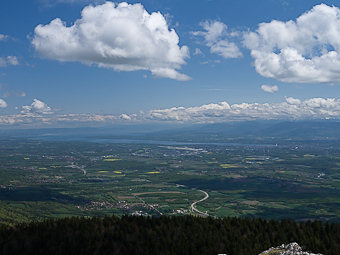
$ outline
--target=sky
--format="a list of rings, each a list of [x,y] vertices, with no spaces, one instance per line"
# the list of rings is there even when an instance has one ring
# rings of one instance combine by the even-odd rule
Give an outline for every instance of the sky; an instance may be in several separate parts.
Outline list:
[[[198,1],[154,0],[119,2],[91,0],[1,0],[0,5],[0,128],[23,127],[39,127],[108,125],[118,123],[162,122],[189,123],[209,123],[239,120],[268,119],[340,119],[340,1],[288,0],[202,0]]]

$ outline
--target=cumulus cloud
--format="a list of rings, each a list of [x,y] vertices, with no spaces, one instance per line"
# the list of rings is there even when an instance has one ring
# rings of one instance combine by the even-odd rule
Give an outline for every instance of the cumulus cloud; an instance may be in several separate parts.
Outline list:
[[[111,115],[88,114],[87,114],[66,114],[62,115],[57,115],[50,119],[56,122],[101,122],[105,122],[110,121],[119,120],[119,116]]]
[[[265,85],[265,84],[261,86],[261,89],[266,92],[270,93],[274,93],[278,91],[279,89],[280,88],[276,85]]]
[[[286,22],[275,20],[268,23],[260,23],[256,32],[248,32],[244,34],[244,45],[251,50],[251,55],[254,59],[255,70],[261,75],[265,77],[274,78],[278,80],[288,82],[311,83],[331,83],[340,82],[340,8],[333,6],[331,7],[324,4],[314,6],[310,11],[303,14],[295,20],[290,20]]]
[[[0,115],[0,124],[8,125],[19,124],[36,124],[52,125],[56,124],[61,125],[67,124],[74,125],[101,125],[110,123],[133,122],[164,121],[185,123],[213,123],[233,121],[252,120],[279,120],[324,119],[333,119],[340,120],[340,99],[330,98],[314,98],[303,100],[287,96],[283,102],[271,103],[242,103],[230,104],[226,102],[214,103],[191,107],[174,107],[166,109],[158,109],[132,114],[108,115],[92,114],[56,114],[44,103],[36,99],[30,106],[24,106],[20,114],[14,115]]]
[[[28,105],[22,106],[22,110],[21,113],[26,114],[49,114],[53,113],[52,109],[44,102],[37,99],[34,99],[32,104],[30,105]]]
[[[286,101],[288,104],[295,105],[299,105],[301,104],[301,100],[296,98],[290,97],[286,97]]]
[[[169,78],[179,80],[189,80],[190,77],[177,71],[186,63],[185,59],[189,57],[189,50],[187,46],[179,47],[179,38],[174,29],[169,30],[167,23],[163,15],[159,12],[148,13],[141,4],[129,4],[124,2],[117,5],[111,2],[107,2],[103,4],[95,6],[89,5],[82,10],[81,18],[75,21],[73,25],[69,26],[64,22],[58,18],[45,25],[38,25],[35,29],[32,43],[35,49],[42,57],[63,61],[78,61],[90,65],[95,64],[101,67],[113,68],[118,71],[149,70],[156,76]]]
[[[165,121],[174,121],[189,122],[204,123],[223,122],[237,120],[270,119],[326,119],[330,118],[335,119],[340,119],[340,99],[328,98],[314,98],[303,101],[299,99],[288,97],[284,102],[276,103],[247,103],[233,104],[231,105],[226,102],[222,102],[215,104],[210,104],[194,107],[175,107],[167,109],[153,110],[146,113],[143,117],[145,119]]]
[[[125,114],[121,114],[120,117],[122,119],[127,120],[131,120],[131,117],[129,115]]]
[[[6,101],[2,99],[0,99],[0,108],[6,108],[8,106]]]
[[[0,125],[10,125],[17,124],[23,122],[15,115],[11,115],[9,116],[0,116]]]
[[[0,67],[5,67],[10,65],[15,66],[19,65],[19,62],[17,57],[15,56],[9,56],[5,57],[0,57]]]
[[[233,34],[228,32],[227,25],[219,21],[205,21],[200,24],[204,31],[196,31],[191,33],[196,36],[200,36],[204,38],[206,46],[210,47],[210,52],[221,56],[224,58],[238,58],[242,56],[241,51],[235,43],[230,41],[231,37],[233,37]]]
[[[48,115],[39,113],[40,114],[27,113],[27,111],[23,111],[19,114],[13,115],[0,115],[0,125],[16,125],[14,124],[23,125],[33,125],[37,126],[42,125],[54,125],[58,124],[62,125],[66,125],[70,124],[72,126],[79,124],[92,125],[90,124],[112,123],[120,121],[128,121],[129,119],[120,118],[119,116],[111,115],[87,114],[66,114],[56,115],[52,113]]]

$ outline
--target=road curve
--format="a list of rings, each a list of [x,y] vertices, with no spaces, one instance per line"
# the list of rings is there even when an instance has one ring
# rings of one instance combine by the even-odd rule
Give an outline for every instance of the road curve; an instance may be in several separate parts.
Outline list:
[[[209,216],[209,214],[202,212],[195,208],[195,205],[200,202],[204,201],[209,198],[209,194],[206,192],[202,190],[198,190],[206,195],[205,196],[203,199],[202,199],[198,201],[192,203],[190,209],[191,207],[191,211],[194,212],[195,212],[202,216],[207,217]]]

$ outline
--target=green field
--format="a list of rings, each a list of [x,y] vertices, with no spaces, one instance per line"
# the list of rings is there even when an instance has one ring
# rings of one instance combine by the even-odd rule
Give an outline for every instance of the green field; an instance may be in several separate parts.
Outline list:
[[[87,216],[112,214],[149,215],[189,215],[198,213],[192,211],[191,204],[204,198],[203,190],[210,196],[205,200],[196,204],[196,209],[213,217],[234,216],[244,216],[281,219],[290,218],[297,220],[317,219],[336,221],[340,221],[340,147],[335,143],[310,144],[310,142],[286,143],[282,146],[230,145],[199,144],[183,146],[170,146],[142,144],[122,144],[71,142],[52,142],[21,139],[2,139],[0,145],[0,223],[11,224],[49,218],[61,218],[67,216]]]

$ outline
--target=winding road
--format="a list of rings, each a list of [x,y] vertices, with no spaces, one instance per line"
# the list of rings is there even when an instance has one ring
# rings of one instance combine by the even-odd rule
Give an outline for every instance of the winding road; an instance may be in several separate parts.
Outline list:
[[[73,165],[75,164],[73,162],[71,165],[65,166],[68,167],[81,170],[85,176],[87,174],[86,170],[84,168],[86,167],[84,166]]]
[[[200,202],[202,202],[209,198],[209,194],[206,192],[202,190],[198,190],[206,195],[205,196],[203,199],[202,199],[198,201],[192,203],[191,206],[191,208],[190,206],[192,212],[195,212],[204,217],[208,217],[209,215],[209,214],[202,212],[195,208],[195,205]]]

